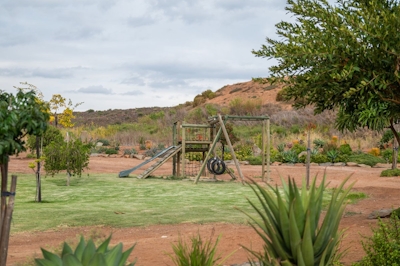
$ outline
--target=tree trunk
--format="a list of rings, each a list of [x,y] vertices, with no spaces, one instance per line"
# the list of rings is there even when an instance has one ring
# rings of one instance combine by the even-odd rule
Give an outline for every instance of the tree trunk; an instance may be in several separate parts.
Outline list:
[[[41,167],[40,156],[41,158],[40,149],[40,137],[37,136],[36,139],[36,150],[37,160],[36,179],[36,202],[40,202],[42,201],[41,194],[41,178],[40,173]]]
[[[3,190],[2,196],[6,194],[9,198],[8,200],[8,204],[6,205],[5,212],[3,218],[3,223],[1,228],[0,251],[0,265],[6,265],[8,249],[9,240],[10,232],[10,228],[13,210],[14,206],[15,192],[16,190],[17,176],[14,175],[12,176],[10,192],[9,193]]]
[[[1,227],[2,229],[3,225],[6,209],[6,196],[3,192],[7,191],[8,168],[8,156],[6,160],[3,164],[0,164],[1,178],[1,192],[0,190],[1,195],[0,221],[0,241],[2,238],[2,232]]]
[[[397,131],[394,126],[394,122],[392,118],[390,121],[390,129],[391,129],[394,136],[393,149],[392,167],[392,169],[396,169],[397,168],[397,164],[398,148],[400,141],[400,137]]]
[[[307,148],[306,165],[306,182],[307,188],[309,188],[310,172],[310,164],[311,150],[310,129],[308,129],[307,136]]]

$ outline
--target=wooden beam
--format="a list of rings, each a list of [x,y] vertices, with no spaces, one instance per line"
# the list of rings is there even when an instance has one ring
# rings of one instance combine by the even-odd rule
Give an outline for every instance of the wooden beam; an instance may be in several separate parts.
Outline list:
[[[233,159],[239,174],[240,178],[242,179],[242,183],[244,182],[244,178],[239,164],[237,159],[232,145],[228,134],[226,129],[224,121],[222,119],[221,115],[218,115],[219,123],[220,121],[220,126],[223,132],[227,143],[231,153]]]

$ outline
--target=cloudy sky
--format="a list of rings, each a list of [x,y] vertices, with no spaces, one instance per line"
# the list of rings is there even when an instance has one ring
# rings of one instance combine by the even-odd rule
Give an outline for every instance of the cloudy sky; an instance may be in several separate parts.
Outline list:
[[[275,24],[283,19],[286,21],[285,0],[67,0],[2,0],[0,4],[0,89],[10,92],[15,92],[14,86],[18,86],[20,82],[28,82],[38,87],[48,101],[53,94],[60,94],[74,102],[85,102],[77,108],[81,111],[90,109],[99,110],[162,106],[172,106],[193,100],[194,96],[208,89],[215,91],[225,85],[248,81],[253,77],[266,76],[271,61],[254,57],[250,50],[257,49],[265,42],[265,36],[273,37],[275,32]]]

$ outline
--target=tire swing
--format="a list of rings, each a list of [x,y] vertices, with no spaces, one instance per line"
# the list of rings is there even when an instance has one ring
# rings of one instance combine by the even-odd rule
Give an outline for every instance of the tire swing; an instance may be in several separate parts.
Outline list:
[[[225,173],[226,167],[225,162],[216,157],[209,159],[207,163],[207,169],[208,169],[210,173],[217,175],[221,175],[221,174]]]

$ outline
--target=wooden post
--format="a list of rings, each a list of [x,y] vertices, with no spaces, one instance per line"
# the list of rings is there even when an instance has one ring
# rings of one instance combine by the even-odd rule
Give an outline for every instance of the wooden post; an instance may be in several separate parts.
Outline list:
[[[181,127],[182,129],[182,161],[182,165],[181,174],[184,178],[185,176],[185,171],[186,171],[185,167],[186,162],[185,158],[186,152],[186,128],[182,125],[185,124],[184,120]]]
[[[397,164],[398,150],[399,143],[397,141],[396,137],[394,137],[393,144],[393,154],[392,165],[392,169],[396,169],[397,168]]]
[[[177,123],[176,121],[173,125],[172,132],[173,139],[172,140],[172,145],[176,146],[177,144],[177,133],[176,135],[177,127]],[[172,175],[175,176],[176,176],[176,167],[177,155],[174,155],[173,158],[173,164]]]
[[[40,149],[40,143],[41,137],[37,136],[36,137],[36,152],[37,162],[36,177],[36,197],[35,197],[37,202],[41,202],[41,178],[40,173],[41,167],[40,156],[41,158]]]
[[[10,228],[12,216],[14,205],[15,194],[17,181],[17,176],[14,175],[12,176],[10,192],[8,196],[9,196],[8,203],[5,209],[5,215],[3,218],[3,223],[1,229],[0,254],[0,265],[6,265],[7,255],[8,251],[8,247],[10,232]],[[7,193],[3,189],[2,193],[2,197]]]
[[[3,237],[2,232],[3,225],[4,227],[4,223],[6,212],[6,207],[7,199],[5,195],[5,194],[2,193],[7,191],[8,171],[8,158],[7,158],[5,163],[0,165],[1,175],[1,192],[0,190],[1,196],[1,200],[0,219],[0,241]]]
[[[197,184],[202,172],[204,171],[206,165],[209,158],[211,154],[214,150],[217,142],[219,141],[219,137],[220,137],[222,131],[222,127],[221,127],[216,135],[212,144],[205,158],[198,174],[196,177],[195,182],[193,183]]]
[[[242,179],[242,183],[244,182],[244,178],[239,164],[236,157],[233,147],[229,138],[229,136],[225,127],[224,120],[223,122],[222,118],[220,114],[218,114],[218,118],[220,123],[221,128],[223,132],[227,143],[231,152],[232,158],[233,159],[239,174],[240,178]]]

